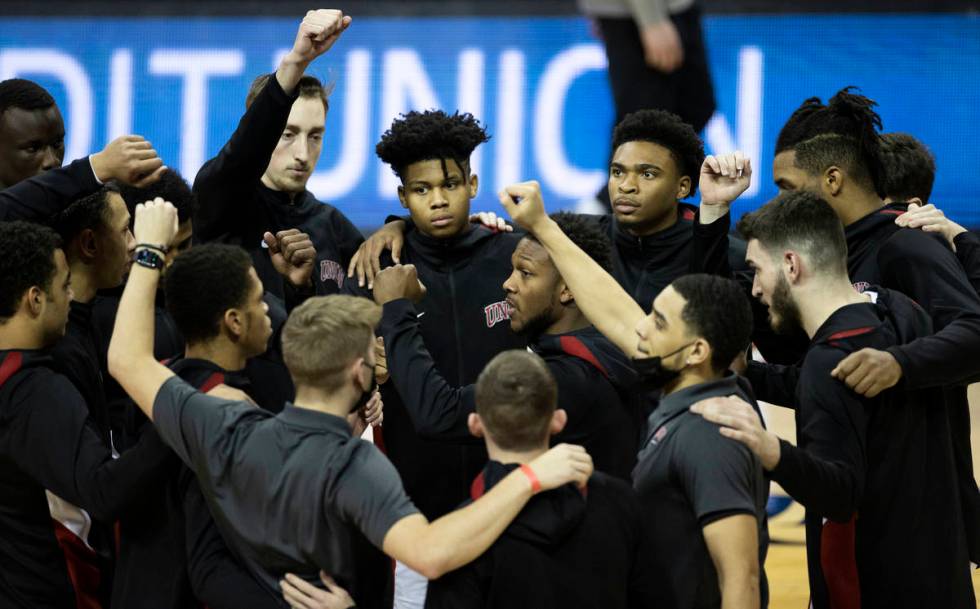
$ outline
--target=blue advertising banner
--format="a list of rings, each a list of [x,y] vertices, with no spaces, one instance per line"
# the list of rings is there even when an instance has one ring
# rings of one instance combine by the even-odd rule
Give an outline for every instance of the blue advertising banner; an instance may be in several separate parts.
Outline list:
[[[311,69],[313,73],[335,84],[323,154],[309,187],[322,199],[338,205],[358,226],[377,226],[388,213],[399,213],[395,178],[374,156],[374,145],[397,113],[432,107],[470,111],[487,124],[494,138],[480,149],[473,163],[482,183],[474,208],[500,211],[494,193],[505,183],[534,178],[542,183],[549,209],[571,208],[604,185],[613,115],[602,47],[583,18],[356,18],[342,40]],[[719,109],[704,133],[709,152],[726,152],[738,147],[752,158],[756,171],[754,184],[735,209],[738,214],[759,205],[775,193],[770,170],[775,135],[790,112],[807,96],[828,97],[844,85],[857,85],[880,103],[886,131],[909,131],[931,146],[939,169],[933,200],[957,220],[980,226],[977,169],[980,158],[980,18],[973,16],[791,16],[706,17],[705,29]],[[64,114],[68,131],[66,159],[97,150],[118,134],[136,132],[150,139],[166,162],[189,178],[227,140],[243,110],[248,83],[257,75],[272,70],[291,43],[299,20],[274,18],[30,19],[6,18],[0,26],[0,79],[21,76],[39,81],[54,94]]]

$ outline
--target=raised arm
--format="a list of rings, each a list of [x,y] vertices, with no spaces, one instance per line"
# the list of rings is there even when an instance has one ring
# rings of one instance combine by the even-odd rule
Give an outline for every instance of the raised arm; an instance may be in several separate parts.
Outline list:
[[[638,357],[636,327],[645,316],[643,309],[629,295],[614,278],[589,256],[574,244],[546,214],[538,182],[532,181],[506,187],[499,195],[501,202],[513,220],[532,234],[545,248],[564,280],[575,295],[576,303],[593,325],[612,342],[630,357]]]
[[[88,157],[76,160],[66,166],[50,170],[16,184],[0,192],[0,221],[23,220],[44,223],[62,211],[74,201],[98,190],[105,181],[116,180],[139,187],[144,187],[158,180],[166,168],[149,142],[140,136],[128,135],[113,140],[103,150]]]
[[[195,238],[199,241],[214,240],[235,229],[230,224],[237,214],[250,213],[240,208],[248,199],[246,195],[258,184],[284,131],[292,105],[298,95],[296,88],[308,65],[332,46],[351,22],[351,18],[343,15],[341,11],[322,9],[308,12],[299,27],[291,50],[282,59],[276,71],[246,110],[233,134],[217,156],[203,166],[195,179],[194,188],[202,203],[195,212],[194,220]]]
[[[436,579],[444,574],[470,562],[487,550],[513,520],[536,491],[552,489],[573,482],[584,487],[593,471],[592,460],[582,447],[564,444],[555,447],[529,464],[531,475],[520,469],[515,470],[483,496],[466,507],[448,514],[430,523],[420,513],[405,517],[395,523],[384,536],[383,549],[387,554],[430,579]]]
[[[160,268],[149,268],[137,263],[133,264],[119,307],[108,353],[108,366],[111,374],[149,419],[153,420],[153,404],[161,385],[175,374],[154,358],[153,350],[154,336],[154,306],[162,264],[162,254],[157,250],[164,250],[170,246],[177,232],[177,212],[173,205],[159,198],[136,207],[134,231],[137,243],[136,254],[146,249],[157,253],[160,259]]]

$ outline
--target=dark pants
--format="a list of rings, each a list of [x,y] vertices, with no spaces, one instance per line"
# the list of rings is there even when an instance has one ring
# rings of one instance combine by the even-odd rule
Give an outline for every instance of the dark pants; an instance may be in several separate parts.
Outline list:
[[[608,75],[614,99],[617,125],[627,114],[643,109],[660,109],[673,112],[699,132],[703,129],[715,110],[714,94],[700,22],[700,10],[696,5],[686,11],[671,16],[682,43],[684,54],[682,66],[668,75],[647,65],[637,24],[631,18],[600,18],[598,22],[608,60]],[[608,192],[603,188],[600,195],[600,200],[608,204]]]

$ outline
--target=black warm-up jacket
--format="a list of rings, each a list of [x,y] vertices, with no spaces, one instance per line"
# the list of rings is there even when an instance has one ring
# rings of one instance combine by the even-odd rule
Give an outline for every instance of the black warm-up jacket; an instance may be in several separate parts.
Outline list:
[[[76,200],[95,192],[101,187],[94,174],[88,156],[64,166],[44,172],[0,191],[0,221],[22,220],[45,224]]]
[[[632,490],[626,482],[595,472],[584,490],[568,485],[539,494],[532,498],[494,544],[475,561],[430,583],[425,604],[426,609],[564,609],[602,607],[612,609],[656,607],[656,590],[648,571],[652,552],[644,527],[642,510]],[[518,466],[491,461],[471,485],[471,499],[475,500]]]
[[[829,374],[846,355],[865,348],[890,350],[932,333],[929,317],[919,306],[900,293],[869,286],[868,290],[876,295],[876,302],[842,306],[816,331],[795,383],[797,446],[781,440],[780,461],[770,476],[806,508],[807,551],[811,594],[815,609],[849,606],[876,608],[941,606],[962,609],[975,607],[950,425],[952,412],[944,407],[942,392],[937,389],[912,389],[902,384],[870,399],[859,396]]]
[[[260,182],[286,125],[292,105],[299,94],[286,95],[273,74],[246,111],[234,133],[216,157],[206,162],[197,175],[193,188],[200,202],[194,214],[194,242],[201,243],[216,241],[238,245],[249,251],[264,288],[287,302],[302,297],[275,271],[263,242],[263,233],[296,228],[310,235],[317,253],[313,277],[312,293],[321,295],[337,293],[342,285],[350,259],[363,241],[362,235],[342,213],[331,205],[320,202],[307,190],[291,198],[289,194],[269,189]]]
[[[555,443],[566,442],[583,445],[593,458],[597,470],[629,481],[638,448],[638,411],[630,394],[635,379],[627,357],[591,326],[584,329],[559,335],[543,335],[531,338],[530,349],[542,357],[556,380],[558,391],[558,407],[567,411],[568,421],[564,430],[552,438]],[[448,381],[430,355],[420,329],[416,310],[409,301],[402,299],[385,304],[380,330],[385,342],[391,382],[397,389],[417,433],[423,438],[439,441],[483,443],[469,434],[466,417],[476,410],[475,385],[455,386]]]
[[[957,257],[939,236],[919,230],[898,227],[893,221],[907,209],[905,204],[889,204],[844,228],[848,251],[848,272],[857,289],[862,290],[871,285],[878,285],[904,294],[920,305],[931,318],[935,334],[917,337],[912,343],[893,345],[888,348],[902,367],[902,384],[907,389],[942,388],[949,415],[965,525],[971,560],[980,563],[980,494],[974,476],[970,432],[971,428],[966,388],[980,373],[980,299]],[[726,217],[699,229],[700,250],[706,254],[705,266],[713,272],[727,274],[727,259],[719,254],[728,235],[730,218]],[[978,267],[969,263],[971,249],[962,254],[971,276],[980,276]],[[961,236],[957,242],[969,247],[970,237]],[[921,407],[930,407],[938,403],[934,397]],[[769,400],[758,388],[760,399]]]
[[[175,458],[167,469],[166,479],[148,492],[119,521],[119,548],[112,602],[113,606],[141,609],[180,609],[205,605],[210,609],[267,609],[281,607],[281,599],[274,598],[254,579],[228,549],[215,524],[193,472]],[[252,384],[242,372],[229,372],[206,360],[176,358],[166,363],[181,378],[203,393],[222,383],[249,393]]]
[[[446,380],[456,386],[472,384],[487,363],[502,350],[526,348],[526,340],[511,332],[502,284],[512,272],[511,256],[522,235],[495,232],[473,225],[463,235],[449,239],[433,239],[412,228],[407,231],[401,258],[402,264],[414,264],[428,293],[415,308],[421,335],[436,365]],[[380,388],[386,409],[382,437],[386,454],[400,473],[407,493],[418,508],[430,519],[446,514],[466,499],[470,483],[486,462],[485,448],[465,441],[455,444],[428,440],[417,433],[402,396],[390,380]],[[348,279],[344,289],[348,293],[370,297],[370,293],[357,286],[356,280]],[[387,254],[382,266],[391,265]]]
[[[60,526],[51,519],[45,489],[87,511],[96,522],[110,524],[142,496],[159,485],[161,473],[176,459],[150,426],[129,454],[114,460],[100,432],[89,416],[88,408],[79,392],[65,377],[54,370],[54,360],[45,353],[37,351],[0,351],[0,540],[0,563],[3,575],[0,579],[0,607],[74,609],[76,604],[65,556],[56,537],[56,531]]]

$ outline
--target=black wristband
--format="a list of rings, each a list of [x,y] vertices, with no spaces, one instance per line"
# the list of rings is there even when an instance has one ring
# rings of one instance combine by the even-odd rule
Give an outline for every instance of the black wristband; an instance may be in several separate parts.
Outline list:
[[[148,249],[155,250],[165,255],[168,251],[169,248],[165,246],[146,243],[141,243],[136,245],[136,249],[144,248]]]

